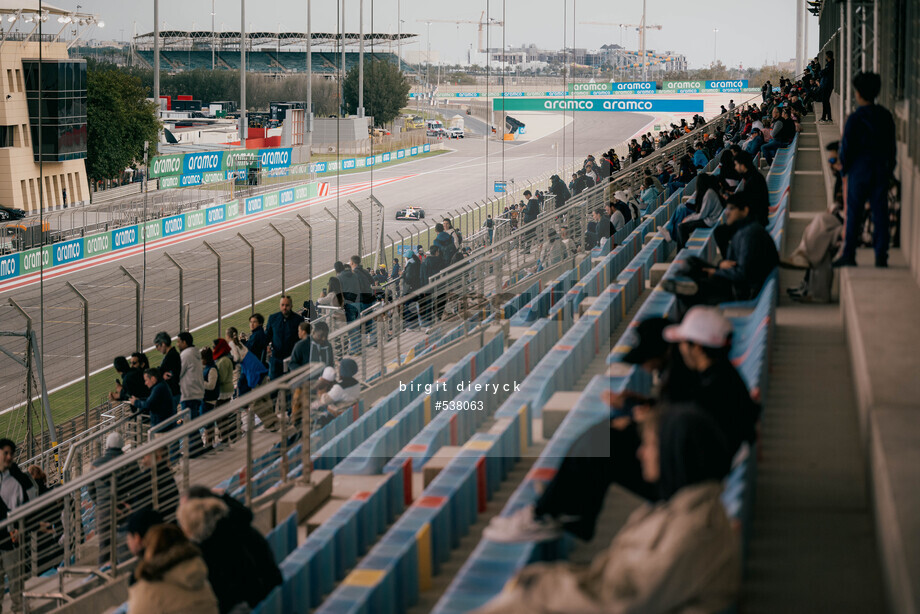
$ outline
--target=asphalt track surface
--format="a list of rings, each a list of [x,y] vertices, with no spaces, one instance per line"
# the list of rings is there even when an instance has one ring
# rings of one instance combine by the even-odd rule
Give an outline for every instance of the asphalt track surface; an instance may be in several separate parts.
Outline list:
[[[216,256],[202,244],[207,241],[221,254],[222,316],[250,305],[250,251],[237,236],[239,232],[254,244],[256,256],[256,302],[281,292],[281,234],[285,235],[285,286],[289,288],[307,280],[308,236],[298,214],[313,226],[313,275],[331,270],[335,257],[335,227],[325,208],[340,215],[340,256],[343,261],[357,251],[357,215],[345,202],[350,199],[366,212],[370,193],[386,207],[385,233],[397,239],[396,231],[414,231],[412,223],[394,220],[396,210],[409,205],[422,206],[431,224],[443,214],[491,196],[494,180],[514,180],[517,186],[529,178],[555,170],[558,157],[560,167],[583,159],[589,152],[596,155],[642,131],[650,130],[654,117],[642,114],[574,113],[574,120],[562,130],[563,118],[559,115],[560,130],[526,143],[487,142],[481,138],[447,140],[448,153],[379,169],[330,179],[330,195],[232,222],[219,230],[208,229],[161,242],[146,250],[146,283],[144,307],[143,347],[149,347],[157,330],[179,333],[178,269],[163,256],[168,252],[184,269],[184,303],[190,306],[191,329],[213,321],[217,315]],[[85,295],[90,304],[90,367],[93,371],[110,365],[114,356],[135,351],[135,289],[119,267],[123,267],[143,281],[145,255],[128,250],[45,272],[43,293],[36,278],[0,283],[0,330],[24,330],[25,322],[7,303],[12,297],[33,317],[35,330],[40,331],[44,314],[44,367],[47,386],[51,391],[83,377],[83,323],[80,301],[67,282]],[[0,410],[25,401],[23,369],[8,357],[0,353]],[[370,222],[365,212],[363,223],[365,252],[370,251]],[[22,352],[23,342],[7,339],[3,344],[9,351]],[[82,393],[74,401],[82,407]]]

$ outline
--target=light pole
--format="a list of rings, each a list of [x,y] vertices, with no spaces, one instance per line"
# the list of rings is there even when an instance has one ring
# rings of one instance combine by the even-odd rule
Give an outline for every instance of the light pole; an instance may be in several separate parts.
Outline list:
[[[307,156],[308,160],[312,159],[312,133],[313,121],[312,84],[312,29],[311,16],[312,0],[307,0],[307,47],[306,58],[307,80],[307,99],[306,122],[306,135]]]
[[[159,118],[160,92],[160,68],[159,45],[160,32],[159,27],[159,0],[154,0],[154,58],[153,93],[154,101],[157,106],[157,112]]]
[[[241,0],[241,20],[240,45],[241,60],[240,73],[240,123],[239,130],[241,146],[245,148],[248,129],[248,123],[246,109],[246,41],[247,37],[245,19],[245,4],[246,0]]]
[[[401,1],[397,0],[397,22],[398,26],[397,39],[398,65],[399,70],[402,71],[401,62],[401,26],[402,22],[401,17]]]
[[[362,119],[365,115],[364,106],[364,38],[363,21],[364,13],[363,8],[364,4],[364,0],[360,0],[359,5],[359,71],[358,78],[358,101],[357,116]]]
[[[212,0],[212,8],[211,12],[212,22],[212,35],[211,39],[212,51],[212,70],[214,70],[216,65],[215,56],[216,56],[215,45],[215,19],[216,15],[215,8],[215,0]]]
[[[715,67],[717,60],[717,40],[718,28],[714,28],[713,30],[714,34],[714,48],[713,61],[712,66]]]
[[[427,41],[426,64],[426,88],[431,94],[430,81],[430,48],[431,50],[430,41],[430,30],[431,22],[426,22],[427,28]]]

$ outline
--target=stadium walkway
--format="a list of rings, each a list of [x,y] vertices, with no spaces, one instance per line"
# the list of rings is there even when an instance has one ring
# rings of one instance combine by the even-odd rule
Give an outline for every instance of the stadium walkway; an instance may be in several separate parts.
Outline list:
[[[781,285],[769,386],[760,436],[761,454],[750,551],[743,588],[742,613],[809,612],[863,613],[884,611],[883,586],[857,407],[840,305],[800,305],[787,298],[785,288],[799,284],[801,272],[783,270],[780,276]],[[792,186],[791,214],[784,252],[788,255],[796,246],[807,223],[828,202],[821,164],[824,160],[812,115],[804,123]]]

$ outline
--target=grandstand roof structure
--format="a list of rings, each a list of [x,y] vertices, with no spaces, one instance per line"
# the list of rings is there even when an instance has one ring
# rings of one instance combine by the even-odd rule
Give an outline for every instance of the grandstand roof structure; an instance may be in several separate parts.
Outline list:
[[[239,46],[242,34],[238,31],[223,31],[197,30],[193,31],[177,30],[161,30],[159,34],[161,48],[176,47],[185,47],[193,44],[206,46],[213,42],[223,48]],[[342,39],[342,34],[335,32],[312,32],[309,37],[306,32],[255,31],[246,33],[246,37],[250,42],[250,47],[273,46],[305,46],[309,38],[313,46],[318,46],[336,43]],[[414,38],[418,34],[406,33],[395,34],[372,32],[364,34],[365,44],[389,44]],[[134,39],[135,46],[141,48],[153,48],[154,32],[137,35]],[[345,32],[344,37],[345,45],[358,45],[361,39],[361,34]]]

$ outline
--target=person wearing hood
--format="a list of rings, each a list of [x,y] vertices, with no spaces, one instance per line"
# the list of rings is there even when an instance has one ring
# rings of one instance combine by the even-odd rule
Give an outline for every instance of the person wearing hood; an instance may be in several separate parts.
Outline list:
[[[254,515],[249,509],[228,495],[218,496],[206,487],[193,486],[181,501],[177,514],[178,523],[187,538],[198,546],[207,569],[208,579],[217,599],[220,614],[226,614],[243,603],[254,609],[283,579],[273,554],[264,537],[251,524]]]
[[[550,183],[549,192],[555,196],[555,208],[560,208],[564,206],[567,201],[571,198],[571,193],[568,188],[558,175],[555,174],[550,177]]]
[[[564,562],[533,564],[520,571],[497,596],[474,614],[509,614],[571,612],[585,614],[640,612],[651,614],[677,612],[720,612],[737,601],[741,578],[740,547],[721,500],[722,482],[730,469],[724,438],[710,417],[692,405],[678,405],[650,415],[642,425],[642,442],[637,453],[645,479],[657,485],[659,502],[647,503],[635,510],[606,550],[596,556],[587,568]]]
[[[199,550],[185,536],[179,528],[171,524],[160,524],[149,528],[144,538],[143,556],[134,573],[136,581],[129,589],[128,611],[133,614],[219,614],[218,601],[208,581],[208,569]]]
[[[115,491],[113,492],[108,480],[93,482],[92,493],[99,547],[98,562],[100,566],[110,562],[112,551],[112,525],[129,514],[136,503],[137,496],[145,485],[144,475],[137,463],[132,462],[115,472]],[[120,434],[113,432],[106,437],[104,453],[91,463],[93,468],[97,468],[122,457],[124,442]],[[126,550],[119,545],[117,555],[119,560],[126,558]]]
[[[340,362],[338,370],[339,374],[338,380],[331,388],[328,393],[323,394],[320,398],[320,403],[326,405],[330,404],[341,405],[354,403],[360,397],[360,382],[354,377],[358,371],[358,367],[355,361],[350,358],[345,358]]]
[[[644,178],[643,189],[640,194],[640,199],[644,206],[644,214],[650,214],[658,207],[658,201],[661,191],[656,187],[654,176],[648,176]]]

